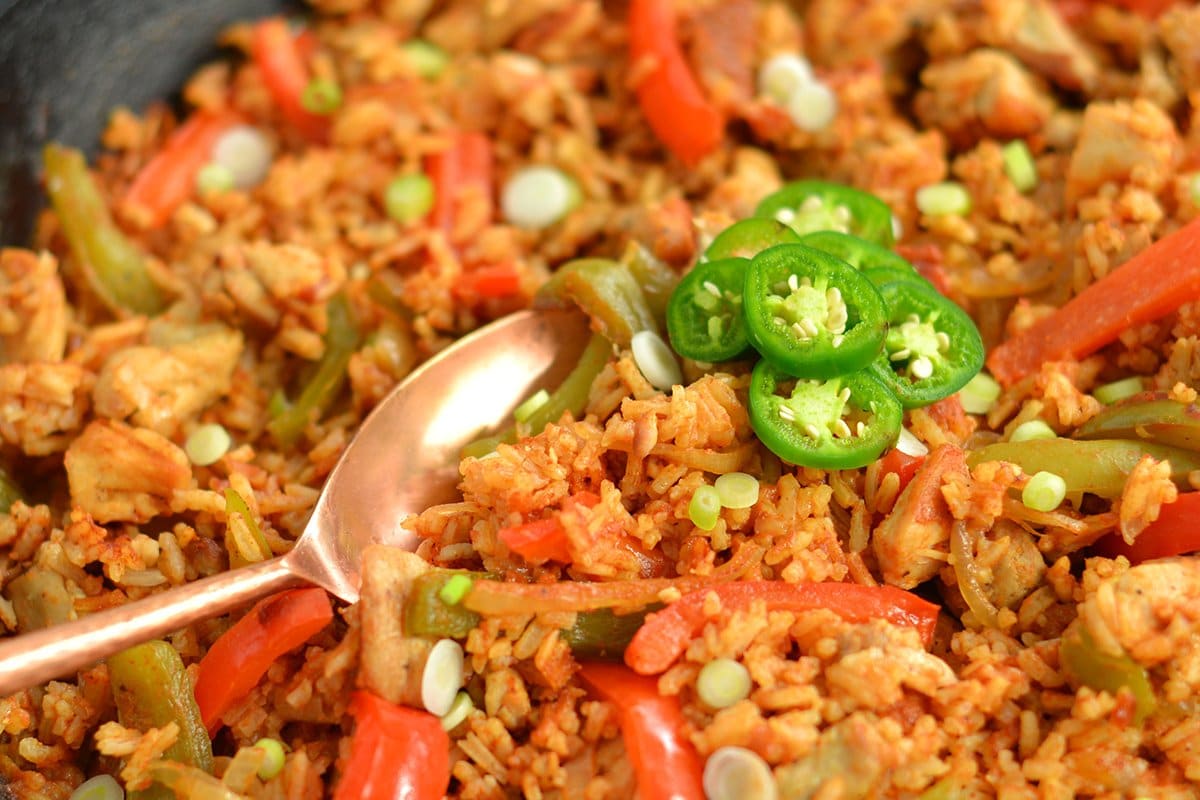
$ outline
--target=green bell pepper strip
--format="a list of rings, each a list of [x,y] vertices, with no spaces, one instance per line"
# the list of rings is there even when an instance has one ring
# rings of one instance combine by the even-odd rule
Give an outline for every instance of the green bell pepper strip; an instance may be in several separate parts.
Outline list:
[[[704,254],[705,259],[713,261],[728,258],[751,258],[764,250],[779,244],[800,243],[802,238],[789,226],[774,219],[759,217],[752,217],[735,223],[721,231],[709,245]]]
[[[1157,703],[1147,669],[1126,653],[1115,655],[1102,651],[1086,627],[1080,622],[1066,632],[1060,641],[1060,660],[1065,672],[1080,683],[1098,691],[1106,691],[1114,695],[1123,688],[1130,691],[1135,702],[1134,722],[1140,724],[1155,710]]]
[[[327,307],[327,329],[325,335],[325,350],[312,376],[294,404],[282,404],[282,409],[268,422],[267,429],[280,445],[290,446],[300,438],[314,414],[319,418],[336,400],[346,381],[347,367],[351,357],[358,349],[362,337],[353,316],[349,301],[344,295],[338,294],[329,300]]]
[[[628,347],[634,334],[644,330],[659,331],[654,314],[641,287],[629,268],[617,261],[599,258],[586,258],[572,261],[560,267],[540,289],[534,299],[535,308],[559,308],[572,302],[587,313],[601,334],[620,347]]]
[[[547,400],[530,414],[521,427],[523,435],[536,435],[542,432],[548,424],[558,422],[564,412],[568,412],[574,417],[578,417],[586,406],[592,384],[607,364],[612,354],[612,344],[601,334],[593,334],[575,366],[559,386],[549,396]],[[513,426],[497,434],[480,438],[463,447],[462,456],[479,458],[495,450],[499,443],[513,444],[517,439],[517,428]]]
[[[746,273],[743,299],[747,337],[762,356],[784,372],[797,377],[823,379],[854,372],[866,367],[880,353],[887,327],[887,312],[880,294],[858,271],[839,259],[815,248],[797,244],[775,246],[754,257]]]
[[[824,230],[832,230],[850,234],[886,247],[894,245],[891,209],[882,200],[873,195],[846,185],[816,180],[802,180],[790,183],[763,199],[756,209],[755,216],[778,220],[787,224],[801,235]]]
[[[641,244],[631,240],[622,256],[621,262],[627,269],[640,287],[651,312],[660,326],[665,325],[666,311],[670,297],[680,280],[680,274],[665,262],[657,258]]]
[[[160,728],[171,722],[178,724],[179,732],[176,742],[164,752],[164,758],[193,766],[210,773],[213,767],[211,743],[194,696],[191,683],[178,652],[167,641],[155,640],[131,647],[108,658],[107,663],[112,692],[120,722],[123,726],[141,731],[151,728]],[[152,785],[149,789],[129,793],[130,800],[171,800],[175,793],[161,785]]]
[[[42,150],[46,189],[64,235],[95,291],[112,310],[136,314],[153,315],[165,309],[166,301],[148,272],[143,253],[116,225],[88,170],[84,156],[78,150],[51,143]]]
[[[672,347],[680,355],[702,362],[720,362],[736,358],[749,348],[744,321],[742,291],[750,261],[744,258],[725,258],[699,263],[685,275],[672,295],[667,311],[667,329]]]
[[[8,512],[13,504],[19,500],[23,499],[23,493],[21,489],[6,469],[0,466],[0,512]]]
[[[1200,406],[1169,399],[1165,393],[1141,393],[1115,405],[1106,408],[1072,432],[1072,439],[1123,438],[1150,441],[1200,452]]]
[[[416,636],[463,639],[479,624],[481,616],[463,605],[446,603],[441,596],[442,589],[454,575],[467,575],[473,578],[495,580],[495,575],[447,570],[436,570],[415,578],[405,609],[405,630]],[[642,624],[647,613],[659,609],[661,604],[652,604],[636,611],[619,615],[609,608],[577,613],[575,623],[561,631],[561,635],[576,657],[591,659],[621,659],[625,649]]]
[[[1148,455],[1160,461],[1170,461],[1172,480],[1183,489],[1188,489],[1188,473],[1200,468],[1200,454],[1178,448],[1146,442],[1112,439],[1080,441],[1062,438],[1011,442],[997,442],[969,452],[967,460],[970,467],[989,461],[1003,461],[1018,465],[1029,476],[1045,470],[1064,478],[1068,495],[1086,492],[1110,499],[1119,498],[1129,474],[1144,455]]]
[[[793,380],[764,359],[753,370],[749,394],[749,416],[756,435],[777,456],[792,464],[823,469],[848,469],[864,466],[876,460],[899,436],[904,410],[892,392],[870,372],[865,370],[821,381],[794,380],[794,386],[787,395],[780,395],[781,385]]]
[[[933,289],[910,283],[891,282],[878,287],[888,312],[889,328],[884,340],[884,350],[871,367],[878,377],[891,388],[905,408],[923,407],[956,392],[981,370],[984,360],[984,346],[979,332],[971,318],[958,306]]]

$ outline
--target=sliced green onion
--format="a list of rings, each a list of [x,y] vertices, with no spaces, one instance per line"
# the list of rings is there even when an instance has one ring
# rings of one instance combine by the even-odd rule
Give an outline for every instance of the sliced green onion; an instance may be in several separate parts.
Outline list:
[[[913,457],[920,457],[928,455],[929,449],[927,445],[919,439],[906,427],[902,427],[896,442],[895,448],[906,455]]]
[[[70,796],[69,800],[123,800],[125,793],[119,783],[110,775],[104,775],[96,776],[80,784]]]
[[[460,724],[471,714],[475,707],[469,694],[465,691],[458,691],[450,708],[440,719],[443,729],[447,731],[452,730]]]
[[[681,368],[673,352],[657,333],[644,329],[634,334],[631,340],[631,348],[635,364],[649,383],[657,389],[664,391],[670,391],[672,387],[682,383],[683,379]]]
[[[448,638],[437,641],[430,652],[423,671],[421,685],[421,697],[423,706],[431,713],[440,718],[450,710],[457,694],[464,684],[464,651],[457,641]]]
[[[704,665],[697,678],[696,690],[701,701],[711,708],[720,709],[733,705],[749,696],[752,685],[750,674],[744,665],[735,660],[727,658],[717,658]]]
[[[421,77],[430,79],[438,77],[448,65],[450,59],[446,52],[439,47],[425,40],[419,39],[412,39],[400,46],[406,57],[415,70]]]
[[[1106,384],[1098,387],[1093,391],[1093,395],[1097,400],[1107,405],[1115,403],[1133,396],[1143,391],[1144,385],[1141,377],[1133,376]]]
[[[435,188],[431,179],[422,172],[398,176],[389,182],[384,191],[384,205],[387,215],[398,223],[406,224],[421,219],[433,208]]]
[[[972,414],[987,414],[1001,394],[1001,387],[997,381],[985,372],[980,372],[967,383],[959,393],[960,401],[965,411]]]
[[[786,108],[793,123],[802,130],[809,132],[817,132],[826,129],[833,121],[836,116],[838,108],[837,97],[827,84],[816,80],[798,85],[788,97]]]
[[[689,518],[697,528],[706,531],[712,530],[716,525],[721,507],[720,495],[715,487],[705,484],[695,490],[689,503],[688,512]]]
[[[520,168],[508,179],[501,193],[501,208],[505,219],[512,224],[529,229],[539,229],[547,227],[557,222],[578,206],[582,196],[578,184],[562,170],[552,166],[537,165]]]
[[[775,800],[779,795],[771,768],[761,757],[749,749],[733,746],[725,746],[714,751],[706,760],[702,782],[707,800]]]
[[[513,413],[514,417],[517,421],[524,422],[529,419],[531,415],[548,402],[550,398],[549,394],[545,389],[541,389],[515,408]]]
[[[929,216],[957,215],[962,216],[970,212],[972,204],[971,198],[965,186],[952,180],[940,183],[924,186],[917,190],[915,197],[917,208],[923,214]]]
[[[265,759],[258,769],[257,774],[264,781],[273,779],[282,772],[285,762],[285,752],[283,744],[279,740],[272,738],[262,738],[255,742],[254,746],[264,751]]]
[[[1022,140],[1013,140],[1004,145],[1002,153],[1004,167],[1006,174],[1017,190],[1023,193],[1030,191],[1037,185],[1038,181],[1036,165],[1026,143]]]
[[[251,125],[237,125],[222,134],[214,145],[212,157],[214,162],[228,169],[233,176],[234,186],[239,189],[250,189],[259,184],[269,172],[273,159],[272,143],[262,131]]]
[[[460,603],[472,586],[473,580],[467,575],[458,573],[451,576],[440,589],[438,594],[440,599],[447,605],[456,605]]]
[[[754,476],[741,472],[732,472],[719,476],[714,482],[714,486],[719,496],[722,507],[733,509],[743,509],[752,507],[758,500],[759,492],[759,482]]]
[[[185,453],[191,462],[198,466],[208,466],[218,461],[230,448],[232,441],[230,435],[222,425],[214,423],[198,426],[188,437],[184,446]]]
[[[332,80],[323,78],[314,78],[303,90],[300,101],[303,108],[311,113],[321,115],[329,115],[336,111],[342,104],[342,91],[339,85]]]
[[[1040,471],[1031,476],[1022,493],[1022,501],[1027,507],[1038,511],[1049,512],[1057,508],[1064,501],[1066,494],[1066,482],[1060,475],[1046,471]]]
[[[1057,438],[1057,434],[1044,420],[1034,419],[1022,423],[1015,428],[1009,438],[1010,442],[1022,442],[1036,440]]]
[[[198,171],[196,181],[198,191],[203,195],[224,193],[234,188],[235,184],[233,172],[223,164],[213,162],[207,164]]]
[[[813,81],[813,73],[810,63],[800,55],[792,53],[783,53],[774,56],[763,64],[758,73],[758,85],[760,93],[781,105],[785,104],[795,91],[801,86]]]

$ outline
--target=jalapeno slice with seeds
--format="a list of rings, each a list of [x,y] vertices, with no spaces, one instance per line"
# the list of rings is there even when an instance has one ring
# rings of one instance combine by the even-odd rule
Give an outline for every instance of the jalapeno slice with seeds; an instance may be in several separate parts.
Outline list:
[[[860,271],[879,268],[886,268],[899,273],[917,274],[915,267],[904,258],[888,248],[854,235],[831,230],[821,230],[801,236],[800,243],[816,248],[839,258]]]
[[[978,373],[984,363],[984,347],[978,330],[968,315],[958,306],[933,289],[907,282],[891,282],[878,288],[888,309],[889,329],[885,338],[884,351],[872,366],[872,370],[896,395],[905,408],[925,406],[956,392]]]
[[[750,262],[742,258],[727,258],[698,264],[682,278],[670,297],[667,309],[667,326],[672,348],[681,355],[698,361],[715,362],[736,358],[750,346],[745,331],[742,294],[745,274]]]
[[[865,368],[879,354],[886,331],[886,311],[880,294],[858,271],[838,258],[805,245],[797,244],[772,247],[752,259],[746,276],[743,294],[747,337],[762,356],[790,375],[807,378],[827,378]]]
[[[901,428],[903,409],[893,393],[869,371],[863,370],[823,381],[799,380],[791,378],[763,359],[753,370],[749,395],[749,416],[756,435],[777,456],[792,464],[823,469],[851,469],[871,464],[895,441]]]
[[[799,243],[802,239],[790,226],[773,219],[754,217],[739,221],[721,231],[713,240],[705,252],[705,257],[709,260],[736,257],[749,259],[766,249],[779,244]]]
[[[889,248],[894,242],[891,209],[875,195],[845,185],[815,180],[803,180],[790,183],[763,199],[755,211],[755,216],[775,219],[788,225],[801,235],[817,231],[830,230],[850,234]]]

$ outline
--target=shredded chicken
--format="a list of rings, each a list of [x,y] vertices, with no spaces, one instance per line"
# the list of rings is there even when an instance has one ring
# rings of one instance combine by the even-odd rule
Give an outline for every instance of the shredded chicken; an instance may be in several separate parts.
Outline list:
[[[67,340],[67,317],[64,290],[54,257],[48,253],[37,254],[23,249],[0,249],[0,362],[56,362],[62,360]]]
[[[100,420],[91,423],[70,445],[64,458],[72,502],[99,522],[125,521],[141,523],[170,510],[173,492],[191,485],[191,467],[183,451],[164,437],[150,430],[131,427],[121,422]]]
[[[17,363],[0,366],[0,441],[19,448],[28,455],[37,456],[46,455],[66,449],[71,439],[83,425],[89,406],[89,395],[94,379],[92,373],[75,364],[61,362],[57,363]]]
[[[241,333],[222,327],[206,330],[191,341],[166,347],[140,346],[120,350],[105,363],[98,376],[93,394],[94,408],[99,415],[117,420],[130,419],[138,426],[169,436],[227,392],[243,346]]]

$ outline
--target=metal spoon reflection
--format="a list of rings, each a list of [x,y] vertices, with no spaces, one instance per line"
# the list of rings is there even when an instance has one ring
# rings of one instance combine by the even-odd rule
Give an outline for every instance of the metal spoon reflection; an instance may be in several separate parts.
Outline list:
[[[73,672],[128,647],[225,612],[277,591],[313,582],[349,603],[358,599],[360,553],[369,544],[384,543],[413,550],[416,538],[399,524],[406,516],[457,497],[457,454],[466,443],[507,420],[515,406],[539,388],[552,388],[565,378],[589,339],[588,323],[581,313],[562,311],[522,311],[504,318],[468,335],[420,366],[391,392],[368,417],[330,475],[301,538],[287,555],[203,579],[150,597],[0,643],[0,697]]]

